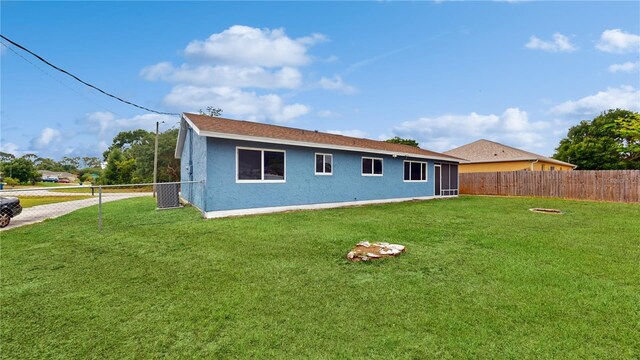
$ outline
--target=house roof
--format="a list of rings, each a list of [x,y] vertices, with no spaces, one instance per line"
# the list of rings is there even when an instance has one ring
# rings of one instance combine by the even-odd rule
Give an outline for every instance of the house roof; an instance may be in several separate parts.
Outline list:
[[[302,146],[311,147],[331,148],[340,150],[370,152],[374,153],[434,159],[456,162],[465,161],[457,157],[410,146],[362,138],[358,138],[315,131],[287,127],[247,121],[234,120],[225,118],[187,113],[182,114],[183,123],[188,123],[198,135],[212,137]],[[184,140],[184,126],[181,126],[176,152],[176,158],[180,157]]]
[[[518,149],[513,147],[483,139],[476,141],[448,151],[443,153],[462,158],[467,160],[471,163],[501,162],[512,161],[531,161],[535,160],[575,167],[575,165],[537,154]]]
[[[43,176],[56,176],[60,178],[77,178],[77,175],[67,172],[54,171],[42,170],[38,170],[39,173]]]

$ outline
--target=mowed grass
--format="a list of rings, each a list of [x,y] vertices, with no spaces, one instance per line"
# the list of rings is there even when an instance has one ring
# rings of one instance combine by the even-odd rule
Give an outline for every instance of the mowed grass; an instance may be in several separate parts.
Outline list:
[[[131,199],[104,204],[104,232],[96,232],[96,209],[91,207],[50,221],[5,232],[1,236],[1,354],[7,358],[379,358],[635,358],[640,357],[640,205],[525,198],[464,197],[451,199],[209,220],[203,220],[195,209],[156,211],[152,198]],[[353,245],[362,240],[402,243],[408,247],[404,255],[371,263],[349,263],[344,256]],[[532,207],[561,208],[565,215],[536,214],[527,210]]]
[[[78,183],[65,183],[45,182],[38,182],[33,185],[17,185],[13,186],[5,185],[5,190],[16,189],[28,189],[32,188],[51,187],[73,186],[78,186]]]
[[[81,196],[18,196],[20,203],[23,208],[27,208],[35,206],[56,203],[69,201],[80,200],[90,198],[90,196],[85,196],[79,195]]]

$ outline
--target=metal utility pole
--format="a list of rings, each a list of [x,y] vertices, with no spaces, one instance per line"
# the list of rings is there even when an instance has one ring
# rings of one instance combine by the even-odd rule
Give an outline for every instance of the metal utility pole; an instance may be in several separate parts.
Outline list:
[[[158,147],[159,127],[159,122],[156,122],[156,130],[155,143],[154,160],[153,181],[153,196],[155,199],[156,195],[157,172],[158,152]]]

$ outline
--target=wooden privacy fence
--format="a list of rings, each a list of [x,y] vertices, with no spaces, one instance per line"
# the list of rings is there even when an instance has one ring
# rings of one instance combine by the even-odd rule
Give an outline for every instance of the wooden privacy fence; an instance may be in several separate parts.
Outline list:
[[[460,194],[483,195],[532,196],[623,202],[640,202],[640,170],[606,170],[598,171],[523,171],[503,172],[459,173]]]

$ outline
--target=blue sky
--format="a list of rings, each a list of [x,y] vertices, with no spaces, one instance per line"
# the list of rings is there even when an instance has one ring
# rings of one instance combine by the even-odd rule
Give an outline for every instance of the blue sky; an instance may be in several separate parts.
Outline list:
[[[483,137],[550,156],[569,127],[614,106],[640,111],[640,2],[316,2],[312,3],[122,2],[1,2],[1,33],[97,86],[144,106],[168,112],[196,112],[209,106],[221,107],[226,117],[381,139],[397,136],[417,139],[423,147],[441,152]],[[16,154],[32,153],[55,158],[101,154],[117,132],[137,128],[154,129],[155,121],[165,120],[164,128],[175,126],[178,118],[152,114],[114,101],[62,75],[15,48],[0,46],[1,88],[0,148]],[[10,51],[15,50],[32,64]]]

